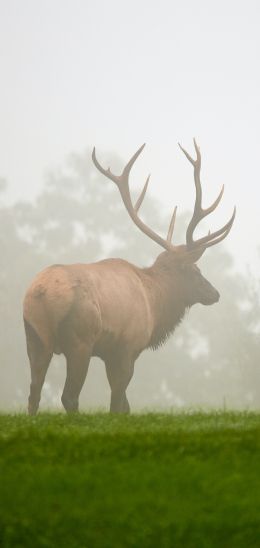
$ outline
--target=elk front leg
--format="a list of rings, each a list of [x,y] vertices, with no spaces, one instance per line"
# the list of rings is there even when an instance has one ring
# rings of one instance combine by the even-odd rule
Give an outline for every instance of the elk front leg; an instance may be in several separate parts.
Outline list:
[[[133,375],[134,369],[134,360],[130,359],[123,358],[121,359],[110,359],[105,362],[107,376],[111,389],[111,393],[110,412],[115,413],[130,413],[130,408],[129,403],[126,396],[126,390],[129,383]]]

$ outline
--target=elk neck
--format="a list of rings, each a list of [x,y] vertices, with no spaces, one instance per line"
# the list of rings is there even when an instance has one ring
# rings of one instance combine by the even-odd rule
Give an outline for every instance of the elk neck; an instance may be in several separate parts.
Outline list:
[[[164,344],[168,338],[174,331],[177,326],[182,320],[186,311],[189,307],[186,303],[182,285],[181,275],[174,264],[168,252],[163,252],[157,258],[155,262],[151,267],[142,269],[146,276],[145,280],[145,284],[154,320],[154,327],[149,346],[154,349]]]

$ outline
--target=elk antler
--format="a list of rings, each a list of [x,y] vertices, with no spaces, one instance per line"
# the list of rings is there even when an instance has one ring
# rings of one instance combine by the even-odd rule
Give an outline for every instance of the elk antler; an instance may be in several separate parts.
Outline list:
[[[98,161],[96,157],[95,146],[93,150],[92,155],[93,161],[98,170],[104,175],[113,181],[117,185],[124,204],[131,218],[138,228],[150,238],[168,251],[176,249],[171,242],[175,223],[177,206],[175,208],[171,220],[166,240],[161,237],[156,233],[141,220],[137,214],[144,199],[150,178],[149,174],[142,191],[135,205],[133,205],[129,188],[129,178],[130,172],[136,160],[141,153],[145,145],[144,143],[132,157],[126,165],[122,172],[122,174],[118,176],[113,174],[110,169],[104,169]]]
[[[184,154],[194,167],[194,178],[196,190],[196,196],[193,215],[186,231],[186,243],[188,249],[193,249],[199,247],[204,247],[205,249],[216,244],[225,238],[228,234],[233,224],[236,212],[236,208],[235,207],[232,215],[230,219],[222,228],[199,239],[194,242],[193,236],[195,229],[201,220],[215,210],[221,200],[224,190],[224,184],[217,198],[210,207],[203,209],[202,206],[202,190],[200,178],[201,160],[201,156],[200,151],[195,139],[194,138],[194,143],[196,154],[196,159],[194,160],[184,148],[179,144],[180,147]]]

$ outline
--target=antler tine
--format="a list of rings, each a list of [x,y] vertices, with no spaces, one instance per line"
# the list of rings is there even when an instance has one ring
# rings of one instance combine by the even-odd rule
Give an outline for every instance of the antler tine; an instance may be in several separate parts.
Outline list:
[[[206,216],[215,210],[218,205],[220,202],[224,192],[224,185],[223,185],[219,194],[215,201],[214,201],[212,205],[207,208],[203,210],[204,216]]]
[[[235,218],[236,212],[236,208],[234,208],[233,219],[228,228],[223,234],[214,240],[209,242],[206,247],[210,247],[215,245],[226,238],[226,237],[229,233],[231,229]]]
[[[94,146],[92,154],[92,159],[95,165],[99,171],[118,185],[119,184],[123,182],[129,175],[132,167],[138,157],[141,153],[145,146],[145,142],[136,152],[131,158],[123,170],[122,174],[118,176],[112,173],[110,169],[111,168],[105,169],[103,168],[99,162],[96,157],[96,153],[95,148]]]
[[[146,193],[150,178],[150,174],[149,174],[146,181],[142,191],[134,207],[135,212],[137,213],[139,210],[144,199]]]
[[[92,158],[95,165],[100,172],[117,184],[120,194],[127,211],[128,211],[129,215],[137,227],[150,238],[168,251],[175,249],[167,238],[167,241],[162,238],[149,227],[139,218],[137,214],[145,196],[149,181],[150,175],[146,181],[144,187],[135,205],[133,205],[129,188],[129,178],[130,172],[136,160],[141,153],[145,145],[144,143],[131,158],[119,176],[113,174],[110,169],[104,169],[96,158],[95,147],[93,148]]]
[[[182,147],[180,143],[178,143],[178,144],[180,148],[183,152],[187,158],[192,164],[194,166],[196,165],[196,161],[197,163],[201,161],[201,156],[200,151],[195,139],[193,139],[195,148],[197,155],[197,157],[195,161],[186,150]]]
[[[122,173],[122,176],[128,176],[130,173],[132,167],[135,162],[143,150],[145,146],[145,142],[136,152],[129,161],[126,165]]]
[[[236,214],[236,207],[234,207],[233,213],[231,217],[227,223],[220,229],[212,233],[210,233],[206,236],[196,240],[195,245],[198,246],[205,245],[205,247],[210,247],[214,245],[225,238],[228,234],[233,224]]]
[[[94,146],[92,153],[92,159],[94,164],[99,171],[104,175],[113,181],[117,184],[120,182],[120,176],[117,176],[113,174],[112,173],[110,169],[111,168],[105,169],[103,168],[99,162],[96,157],[96,153],[95,148]]]
[[[171,244],[172,238],[173,233],[176,219],[177,207],[178,206],[175,206],[170,223],[167,236],[167,241],[170,245]]]

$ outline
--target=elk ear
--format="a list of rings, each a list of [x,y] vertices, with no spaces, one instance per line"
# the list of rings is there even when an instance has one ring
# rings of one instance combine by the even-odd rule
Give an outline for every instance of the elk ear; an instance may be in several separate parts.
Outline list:
[[[192,250],[186,250],[185,254],[182,256],[181,261],[183,265],[193,264],[197,262],[199,260],[206,249],[206,247],[204,246],[200,246],[199,248]]]

